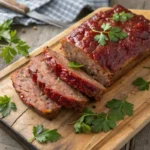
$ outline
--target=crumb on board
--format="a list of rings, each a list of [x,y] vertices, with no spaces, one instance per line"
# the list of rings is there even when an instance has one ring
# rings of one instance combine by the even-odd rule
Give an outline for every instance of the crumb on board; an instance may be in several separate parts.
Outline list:
[[[37,30],[37,27],[35,26],[32,28],[35,30]]]
[[[26,33],[26,30],[24,29],[20,30],[23,32],[21,33]]]
[[[96,107],[96,105],[94,105],[91,107],[95,109]]]

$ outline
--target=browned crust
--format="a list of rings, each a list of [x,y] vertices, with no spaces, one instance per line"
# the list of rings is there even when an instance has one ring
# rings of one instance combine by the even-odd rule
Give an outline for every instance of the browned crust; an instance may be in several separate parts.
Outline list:
[[[142,52],[137,56],[131,58],[124,62],[124,63],[120,69],[118,70],[113,74],[112,83],[114,82],[124,75],[129,71],[143,60],[149,56],[150,54],[150,49],[146,49],[148,50]]]

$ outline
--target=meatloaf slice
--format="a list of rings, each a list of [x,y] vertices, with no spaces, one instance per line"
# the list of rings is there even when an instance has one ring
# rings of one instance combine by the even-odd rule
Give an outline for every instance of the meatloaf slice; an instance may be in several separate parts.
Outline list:
[[[12,74],[11,78],[13,83],[13,85],[15,89],[18,93],[22,101],[28,106],[32,108],[39,114],[49,119],[51,119],[57,116],[57,115],[60,110],[61,106],[59,105],[55,102],[50,99],[44,94],[43,93],[32,80],[28,71],[28,67],[26,67],[21,69],[16,71],[16,72]]]
[[[72,88],[58,77],[56,75],[52,70],[52,69],[48,67],[42,57],[43,56],[39,56],[31,60],[29,67],[29,71],[33,79],[44,92],[44,93],[48,95],[48,97],[62,106],[66,107],[67,108],[74,108],[75,110],[79,110],[79,111],[83,109],[88,101],[88,99],[79,92],[73,88]]]
[[[127,72],[134,66],[143,59],[149,55],[150,47],[150,21],[141,15],[137,15],[133,13],[125,8],[119,5],[118,5],[113,8],[103,12],[101,11],[96,14],[91,18],[86,21],[77,28],[73,30],[70,34],[62,39],[62,47],[67,57],[71,61],[75,61],[79,63],[84,65],[84,69],[102,84],[107,85],[111,84],[114,80],[125,74]],[[93,32],[92,28],[99,31],[104,31],[101,27],[103,23],[109,23],[111,27],[119,27],[122,31],[127,33],[128,37],[125,38],[116,42],[108,40],[105,46],[101,46],[98,42],[93,39],[99,33]],[[114,13],[119,13],[121,12],[132,13],[133,17],[124,22],[116,21],[111,19]],[[140,61],[139,61],[138,57],[140,57]],[[146,56],[145,54],[149,54]]]
[[[69,62],[66,58],[59,54],[54,51],[50,50],[49,47],[45,47],[43,54],[45,61],[50,68],[50,69],[52,68],[56,75],[59,77],[68,84],[72,86],[78,90],[84,93],[90,97],[95,97],[96,100],[100,100],[101,97],[105,90],[104,86],[99,83],[93,79],[93,78],[88,75],[83,71],[79,69],[73,69],[69,67]]]
[[[99,63],[92,59],[91,58],[89,54],[87,54],[78,47],[77,48],[76,44],[71,42],[69,38],[69,36],[64,38],[61,40],[62,46],[63,51],[64,49],[65,55],[68,59],[69,61],[73,61],[83,65],[84,72],[85,71],[90,75],[96,80],[100,83],[105,86],[109,86],[111,83],[112,73],[108,70],[99,65]]]

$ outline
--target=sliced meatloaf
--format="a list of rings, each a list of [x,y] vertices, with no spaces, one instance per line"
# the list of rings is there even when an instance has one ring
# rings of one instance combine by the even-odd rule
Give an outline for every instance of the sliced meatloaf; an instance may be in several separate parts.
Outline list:
[[[45,117],[50,119],[55,118],[60,110],[61,106],[59,105],[55,102],[50,99],[44,94],[43,93],[32,80],[28,71],[28,68],[26,67],[15,72],[11,77],[13,84],[13,85],[15,89],[18,93],[22,101],[28,106],[32,108],[41,115]]]
[[[59,54],[54,51],[50,50],[49,47],[45,47],[43,54],[46,63],[50,68],[50,69],[52,68],[56,75],[59,77],[68,84],[72,86],[78,90],[84,93],[90,97],[95,97],[96,100],[100,100],[101,97],[105,90],[104,86],[99,83],[93,79],[93,78],[88,75],[83,71],[79,69],[73,69],[69,67],[69,62],[66,58]]]
[[[113,8],[103,12],[101,11],[96,14],[91,18],[86,21],[77,28],[73,30],[70,34],[62,39],[62,47],[67,57],[71,61],[75,61],[79,63],[84,65],[84,69],[90,74],[98,81],[106,86],[110,84],[116,79],[123,75],[139,62],[149,55],[150,47],[150,21],[141,15],[134,14],[130,11],[123,7],[118,5]],[[127,33],[128,37],[118,41],[114,42],[109,40],[105,46],[101,46],[98,42],[93,39],[98,33],[92,31],[92,29],[102,31],[101,25],[104,23],[109,23],[113,27],[119,27],[122,31]],[[111,19],[114,13],[119,13],[121,12],[132,13],[133,17],[124,22],[116,21]]]
[[[44,93],[48,95],[48,97],[62,106],[66,107],[67,108],[74,108],[75,110],[79,110],[79,111],[83,109],[88,101],[88,99],[79,92],[73,88],[72,88],[58,77],[56,75],[52,70],[52,69],[48,67],[42,57],[43,56],[39,56],[31,60],[29,67],[29,71],[33,79],[44,92]]]

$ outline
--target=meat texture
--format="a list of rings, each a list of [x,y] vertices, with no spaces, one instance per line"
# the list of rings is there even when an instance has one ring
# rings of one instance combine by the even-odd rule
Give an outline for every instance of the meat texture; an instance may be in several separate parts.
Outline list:
[[[73,88],[72,88],[58,77],[55,74],[52,70],[52,69],[47,66],[45,62],[41,56],[39,56],[31,60],[29,67],[29,71],[32,77],[33,81],[35,81],[38,85],[40,89],[44,91],[45,94],[54,101],[58,103],[60,105],[70,109],[74,108],[76,110],[80,111],[85,107],[87,102],[88,102],[88,99],[79,92]]]
[[[16,72],[12,74],[11,78],[13,83],[13,85],[15,89],[18,93],[22,101],[28,106],[32,108],[41,115],[49,119],[55,118],[59,112],[61,108],[62,107],[55,102],[50,99],[44,94],[43,93],[32,80],[28,71],[28,67],[26,67],[21,69],[16,71]]]
[[[91,18],[86,21],[77,28],[73,30],[70,34],[62,39],[61,44],[62,42],[62,47],[67,57],[71,61],[75,61],[79,63],[84,65],[84,69],[98,81],[106,86],[111,85],[114,81],[127,72],[134,66],[150,54],[150,21],[143,16],[134,14],[130,11],[123,7],[118,5],[113,8],[103,12],[101,11],[96,14]],[[99,30],[97,31],[102,31],[101,25],[104,23],[109,23],[113,27],[119,27],[120,29],[128,34],[128,37],[123,39],[116,42],[111,41],[107,41],[107,43],[105,46],[101,46],[98,42],[93,39],[98,33],[92,31],[92,29]],[[125,12],[133,14],[133,17],[125,22],[115,21],[111,19],[114,13],[119,13],[121,12]]]
[[[43,54],[43,56],[47,65],[55,72],[55,74],[68,84],[72,86],[78,90],[84,93],[90,97],[95,97],[96,100],[100,100],[101,97],[105,90],[106,90],[103,85],[102,85],[96,81],[90,76],[85,73],[85,72],[80,69],[73,69],[69,67],[69,62],[66,58],[59,54],[54,51],[50,50],[49,47],[45,47]]]

